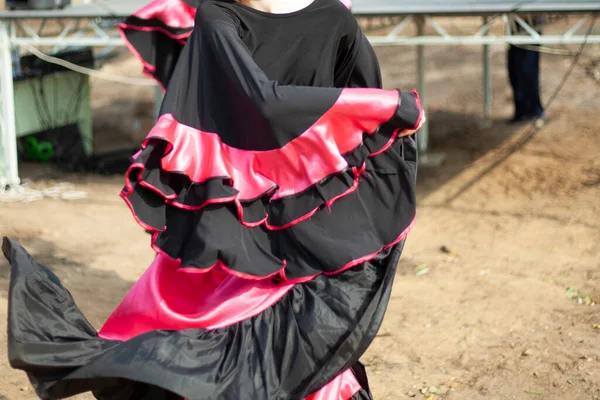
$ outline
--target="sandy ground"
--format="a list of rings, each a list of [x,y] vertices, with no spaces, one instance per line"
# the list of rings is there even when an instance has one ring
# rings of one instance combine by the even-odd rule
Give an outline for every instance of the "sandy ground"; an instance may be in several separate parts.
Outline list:
[[[369,370],[372,389],[376,399],[600,399],[600,306],[593,303],[600,298],[600,89],[599,48],[590,46],[548,114],[550,119],[544,128],[529,135],[527,127],[509,127],[502,122],[511,114],[510,90],[506,78],[504,48],[493,49],[494,119],[491,128],[482,125],[481,50],[475,47],[427,48],[428,92],[432,151],[446,156],[441,166],[421,166],[418,189],[419,197],[418,220],[404,253],[383,328],[363,359]],[[92,323],[98,328],[152,259],[148,236],[138,227],[117,195],[123,178],[86,175],[62,175],[48,167],[22,165],[23,175],[33,179],[39,188],[64,180],[87,192],[87,199],[70,201],[47,199],[30,203],[0,204],[0,233],[18,239],[35,257],[58,273]],[[152,90],[97,82],[93,86],[97,149],[139,142],[151,120]],[[2,260],[0,272],[0,399],[23,400],[36,398],[24,374],[8,367],[6,351],[6,307],[8,268]],[[412,88],[416,85],[414,48],[378,48],[387,87]],[[542,72],[544,99],[548,99],[570,64],[567,56],[544,55]],[[136,62],[129,58],[106,68],[128,74],[140,69]]]

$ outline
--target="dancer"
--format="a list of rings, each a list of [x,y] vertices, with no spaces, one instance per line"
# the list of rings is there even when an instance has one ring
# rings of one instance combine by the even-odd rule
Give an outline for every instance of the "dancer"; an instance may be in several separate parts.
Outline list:
[[[121,194],[141,227],[152,232],[152,246],[159,255],[98,332],[89,324],[57,277],[47,268],[36,263],[18,243],[5,238],[2,250],[12,265],[9,301],[9,356],[12,367],[26,371],[40,398],[62,398],[91,390],[98,399],[282,399],[339,400],[372,398],[360,359],[376,335],[385,312],[402,247],[415,218],[416,132],[425,119],[416,93],[381,89],[381,76],[375,55],[351,13],[337,0],[290,1],[291,9],[274,8],[275,1],[260,0],[247,3],[206,0],[194,12],[194,26],[175,55],[173,66],[146,68],[168,87],[158,121],[133,159]],[[178,20],[163,12],[160,24],[138,27],[141,33],[164,27]],[[147,7],[166,10],[172,0],[160,0]],[[144,46],[130,42],[135,50]],[[158,77],[157,71],[172,71]]]

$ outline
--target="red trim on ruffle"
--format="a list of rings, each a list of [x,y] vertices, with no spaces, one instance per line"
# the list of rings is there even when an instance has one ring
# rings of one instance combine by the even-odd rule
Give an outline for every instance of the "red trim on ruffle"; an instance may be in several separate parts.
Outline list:
[[[261,280],[273,278],[277,276],[283,281],[289,283],[301,283],[310,281],[320,274],[300,278],[288,279],[285,273],[285,269],[287,265],[286,260],[282,260],[282,267],[278,270],[266,276],[258,276],[244,273],[229,268],[219,260],[209,268],[204,268],[188,267],[182,266],[179,270],[191,273],[206,273],[216,268],[236,277],[249,280]],[[397,244],[406,237],[414,225],[416,216],[407,227],[395,240],[373,253],[364,256],[348,263],[339,269],[333,272],[323,272],[322,274],[329,276],[340,273],[365,262],[372,260],[380,253]],[[167,228],[156,229],[140,220],[136,214],[133,206],[127,197],[129,194],[122,192],[120,195],[130,209],[137,223],[145,229],[152,232],[151,243],[151,248],[157,253],[180,262],[180,259],[175,259],[169,255],[155,244],[158,234]],[[334,202],[356,190],[358,186],[360,173],[364,173],[365,165],[359,170],[352,168],[355,172],[355,180],[353,185],[345,192],[331,199],[325,203],[329,208]],[[311,217],[320,209],[316,209],[311,212],[301,217],[282,227],[274,227],[267,224],[266,227],[273,230],[286,229]],[[244,217],[241,205],[236,201],[236,205],[238,209],[238,216]],[[243,224],[248,227],[252,227],[256,224]]]
[[[119,33],[129,51],[131,51],[133,55],[141,61],[144,67],[144,71],[146,71],[150,73],[155,71],[155,66],[149,63],[142,57],[134,46],[128,41],[124,31],[123,29],[119,29]],[[121,28],[121,24],[119,24],[119,28]]]
[[[397,244],[404,239],[413,228],[416,218],[416,216],[395,240],[372,253],[359,258],[348,263],[337,270],[332,272],[323,272],[308,276],[290,279],[288,279],[285,273],[286,264],[286,260],[283,260],[283,265],[281,269],[266,276],[257,276],[233,270],[224,265],[221,261],[217,261],[214,265],[208,268],[198,268],[181,266],[180,269],[182,272],[195,273],[206,273],[211,271],[216,268],[239,278],[250,280],[261,280],[270,279],[278,275],[283,282],[297,284],[308,282],[314,279],[321,274],[327,276],[336,275],[373,259],[379,254]],[[152,241],[152,248],[158,253],[179,263],[181,260],[172,258],[161,249],[156,246],[154,241],[159,232],[155,232]]]
[[[426,121],[425,113],[421,104],[420,98],[417,91],[413,90],[409,92],[415,95],[415,100],[420,113],[419,117],[414,127],[410,130],[408,130],[400,136],[405,136],[409,135],[413,133],[422,127],[422,126]]]
[[[375,152],[370,154],[369,157],[373,157],[379,155],[383,153],[391,147],[391,146],[396,140],[398,136],[398,131],[399,133],[400,129],[396,129],[386,144],[381,148]]]
[[[154,19],[159,20],[168,26],[177,29],[184,29],[194,27],[196,8],[180,0],[156,0],[149,3],[132,14],[133,16],[143,20],[149,20]]]
[[[266,222],[268,218],[268,213],[265,213],[265,217],[262,219],[258,221],[254,222],[245,222],[244,217],[243,208],[239,199],[234,199],[234,203],[236,207],[239,220],[242,225],[249,228],[254,228],[266,223]]]
[[[222,271],[238,278],[248,280],[265,280],[273,278],[277,276],[281,277],[283,281],[287,281],[284,271],[287,265],[287,261],[283,260],[281,269],[278,270],[266,276],[258,276],[244,273],[228,268],[222,261],[218,260],[215,264],[207,268],[203,268],[187,267],[183,266],[178,269],[182,272],[198,274],[212,272],[215,270]],[[153,231],[151,242],[151,247],[156,253],[168,258],[177,262],[181,262],[181,260],[172,257],[154,243],[160,231],[150,228],[149,230]],[[296,283],[293,281],[289,281],[289,283]]]
[[[236,201],[237,195],[227,197],[215,198],[206,200],[204,203],[198,206],[192,206],[173,201],[177,196],[177,194],[167,195],[157,188],[145,181],[142,176],[146,166],[142,163],[137,162],[132,164],[131,165],[125,179],[125,184],[126,190],[122,191],[120,195],[124,199],[133,192],[133,187],[128,177],[129,173],[133,171],[133,169],[139,168],[139,171],[136,182],[142,186],[158,194],[166,200],[166,204],[170,204],[179,208],[194,211],[198,211],[211,204],[221,204]]]
[[[412,135],[419,129],[425,121],[424,111],[421,105],[419,96],[417,92],[413,90],[409,92],[415,95],[415,100],[420,113],[416,123],[413,128],[407,129],[396,129],[389,140],[382,148],[375,152],[369,155],[369,157],[373,157],[381,154],[387,150],[398,138]]]
[[[246,227],[250,228],[254,228],[264,224],[267,229],[272,230],[282,230],[308,219],[318,211],[322,207],[317,207],[306,214],[282,226],[270,225],[268,222],[268,212],[261,221],[253,222],[246,222],[244,219],[244,213],[242,203],[237,199],[237,195],[233,195],[228,197],[215,198],[206,200],[203,204],[196,206],[187,205],[174,200],[178,194],[167,195],[157,188],[145,181],[142,176],[146,166],[138,161],[130,166],[130,173],[134,168],[139,168],[136,182],[142,186],[158,194],[165,199],[165,204],[171,205],[175,207],[191,211],[198,211],[212,204],[221,204],[231,202],[235,204],[240,223]],[[334,202],[354,192],[358,186],[359,179],[365,172],[366,165],[364,162],[361,168],[352,167],[354,177],[353,184],[344,192],[324,202],[325,207],[330,207]],[[129,175],[126,173],[125,182],[125,189],[119,194],[128,204],[138,223],[146,228],[147,226],[137,218],[130,203],[126,198],[133,192],[133,186],[129,179]],[[387,150],[393,141],[392,139],[385,147]],[[378,151],[374,155],[382,153]],[[231,182],[227,183],[231,185]]]
[[[352,167],[354,178],[353,185],[344,192],[326,201],[324,205],[329,208],[336,201],[350,194],[356,190],[359,182],[360,176],[365,170],[366,164],[362,164],[364,165],[359,169]],[[297,224],[309,219],[317,212],[321,209],[321,207],[317,207],[312,210],[306,214],[300,217],[281,226],[274,226],[269,224],[266,220],[268,217],[268,213],[265,220],[265,227],[270,230],[283,230],[291,227]],[[248,226],[243,222],[242,219],[242,225]]]
[[[369,254],[357,259],[350,262],[341,268],[333,272],[324,272],[323,275],[329,276],[336,275],[368,261],[373,260],[377,255],[386,250],[396,245],[404,239],[413,228],[416,220],[416,215],[405,229],[395,240],[388,244],[384,246],[376,252]],[[306,280],[302,281],[305,282]]]
[[[190,206],[173,200],[177,195],[168,195],[164,193],[159,189],[151,185],[141,178],[145,168],[142,163],[133,163],[140,170],[137,183],[146,188],[162,196],[166,200],[165,203],[175,207],[192,211],[198,211],[212,204],[221,204],[231,202],[235,204],[239,221],[244,227],[253,228],[263,225],[270,230],[283,230],[309,219],[322,208],[317,207],[300,217],[281,226],[268,224],[268,212],[261,220],[254,222],[245,222],[243,207],[240,201],[236,199],[236,195],[226,197],[210,199],[198,206]],[[329,208],[336,201],[352,193],[357,189],[360,177],[364,174],[366,163],[360,169],[352,167],[354,175],[353,185],[344,192],[326,201],[324,205]],[[145,229],[156,230],[144,223],[137,217],[131,204],[127,198],[133,191],[133,186],[126,176],[125,181],[126,190],[120,192],[120,197],[124,199],[132,212],[136,221]]]

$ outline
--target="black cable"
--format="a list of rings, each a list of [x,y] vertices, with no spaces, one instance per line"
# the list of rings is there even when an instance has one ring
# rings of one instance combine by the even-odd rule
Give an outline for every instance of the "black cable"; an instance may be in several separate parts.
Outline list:
[[[47,118],[44,114],[43,109],[41,105],[41,101],[38,95],[38,91],[36,90],[35,83],[36,77],[30,78],[29,85],[28,85],[30,89],[34,103],[36,112],[38,119],[38,121],[44,130],[50,129]],[[41,77],[39,77],[39,78],[41,82]]]
[[[82,74],[78,74],[79,82],[75,85],[71,86],[73,90],[69,99],[66,106],[62,113],[63,115],[63,122],[65,125],[68,121],[79,117],[81,106],[81,100],[83,91],[85,84],[85,76]],[[71,117],[69,117],[69,112],[72,112]]]
[[[38,107],[37,106],[36,95],[35,89],[33,85],[33,79],[29,78],[30,80],[27,85],[29,87],[34,104],[38,121],[40,125],[44,126],[43,120]]]
[[[86,78],[82,73],[79,77],[80,79],[76,93],[75,98],[75,103],[74,107],[72,107],[74,110],[74,115],[78,118],[80,113],[83,90],[85,86],[85,82]]]
[[[54,126],[54,122],[50,110],[48,103],[48,101],[45,94],[43,81],[46,76],[44,73],[40,78],[40,90],[41,104],[43,107],[43,109],[46,114],[49,126],[49,128],[53,128],[51,127]]]
[[[54,101],[54,113],[55,119],[58,119],[59,110],[58,109],[58,86],[56,74],[52,74],[53,83]]]

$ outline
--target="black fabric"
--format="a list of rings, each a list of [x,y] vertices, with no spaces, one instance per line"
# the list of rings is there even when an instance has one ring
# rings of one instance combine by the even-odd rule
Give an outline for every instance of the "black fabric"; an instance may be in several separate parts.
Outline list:
[[[172,114],[178,122],[207,132],[217,132],[223,143],[239,149],[263,151],[280,148],[303,133],[319,119],[338,100],[341,90],[333,87],[335,70],[331,65],[338,65],[343,75],[338,82],[352,86],[362,84],[380,84],[379,70],[370,46],[364,47],[363,35],[351,14],[338,0],[317,0],[300,13],[280,15],[262,13],[236,3],[232,4],[215,1],[205,1],[197,10],[194,31],[188,40],[173,74],[161,110],[161,114]],[[332,35],[337,27],[351,31]]]
[[[514,121],[539,117],[544,117],[544,110],[541,102],[540,89],[540,52],[535,49],[527,48],[527,46],[520,46],[510,45],[507,54],[507,63],[509,78],[513,92],[514,113],[513,118]],[[534,15],[524,17],[526,23],[541,35],[544,22],[544,18],[540,16]],[[515,33],[527,34],[526,30],[519,24],[514,24],[512,27]],[[540,45],[533,45],[534,48]]]
[[[350,400],[373,400],[373,398],[371,394],[361,389],[359,392],[352,396]]]
[[[409,92],[400,92],[400,104],[403,107],[399,107],[389,124],[397,128],[404,129],[414,129],[416,124],[421,115],[420,104],[414,100],[414,94]]]
[[[9,360],[12,367],[26,370],[39,396],[43,398],[63,398],[93,389],[96,398],[105,400],[170,399],[184,397],[191,400],[302,399],[320,388],[341,372],[352,367],[364,387],[356,399],[370,399],[366,377],[357,362],[374,338],[383,318],[403,243],[382,254],[374,261],[333,277],[319,277],[310,282],[296,286],[283,299],[259,315],[229,327],[215,330],[153,331],[123,342],[102,340],[79,310],[70,294],[51,271],[38,263],[16,242],[4,239],[2,249],[11,265],[11,281],[9,295]]]
[[[354,72],[362,35],[354,17],[339,0],[316,0],[300,11],[284,14],[274,14],[262,12],[235,2],[206,1],[200,7],[196,18],[197,26],[208,21],[220,21],[234,24],[241,41],[256,64],[269,78],[283,85],[322,87],[348,87],[346,75]],[[220,35],[211,28],[202,34]],[[369,69],[377,68],[370,61],[363,66]],[[370,78],[372,74],[365,70],[366,75]]]
[[[372,400],[372,395],[368,381],[366,370],[363,364],[358,362],[351,368],[355,377],[362,388],[359,393],[355,395],[354,399],[359,399]]]

